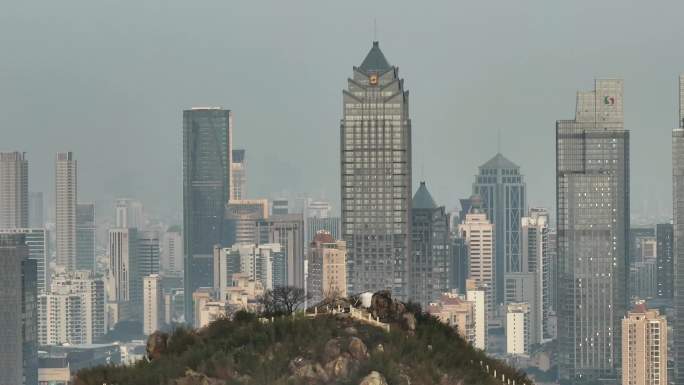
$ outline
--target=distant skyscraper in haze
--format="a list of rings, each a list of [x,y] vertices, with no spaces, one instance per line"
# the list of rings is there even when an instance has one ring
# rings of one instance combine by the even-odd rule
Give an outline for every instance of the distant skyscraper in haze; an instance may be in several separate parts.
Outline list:
[[[132,302],[135,295],[133,287],[134,283],[134,278],[139,275],[137,267],[137,254],[138,250],[137,241],[137,229],[116,228],[109,231],[109,241],[108,245],[109,263],[108,285],[110,286],[107,297],[109,312],[114,314],[109,315],[113,324],[121,320],[130,318],[132,316],[131,311]]]
[[[679,80],[679,128],[675,128],[672,132],[673,212],[674,258],[674,308],[676,316],[673,323],[674,335],[673,347],[675,366],[674,384],[679,385],[684,385],[684,75],[680,75]]]
[[[57,264],[64,267],[69,271],[74,270],[76,266],[76,218],[77,196],[77,164],[73,152],[62,152],[57,154],[55,179],[56,181],[56,214],[55,218],[56,222],[56,254]]]
[[[76,270],[83,270],[94,271],[95,267],[95,211],[94,204],[90,203],[78,203],[76,210]]]
[[[258,244],[281,244],[286,260],[287,274],[287,285],[304,288],[305,282],[304,271],[305,251],[304,241],[303,214],[288,214],[286,215],[275,215],[265,219],[261,219],[257,221]]]
[[[29,227],[34,228],[40,228],[44,227],[45,223],[44,208],[44,197],[42,192],[29,192]]]
[[[161,277],[157,274],[154,274],[143,277],[143,333],[148,336],[160,329],[164,322],[162,300],[162,292]]]
[[[498,152],[494,157],[479,167],[479,171],[473,186],[473,194],[481,196],[482,209],[487,215],[488,220],[495,226],[495,261],[494,284],[495,294],[494,299],[498,304],[504,300],[504,277],[506,272],[521,272],[520,249],[520,227],[521,219],[526,213],[526,185],[519,166],[509,160]]]
[[[137,312],[141,310],[143,305],[143,282],[144,278],[153,275],[158,275],[160,270],[160,240],[157,232],[151,230],[137,231],[137,240],[136,267],[132,276],[133,282],[131,286],[131,299]]]
[[[340,126],[341,150],[341,197],[342,237],[346,242],[348,250],[348,270],[349,293],[357,293],[367,291],[390,290],[395,298],[406,300],[409,296],[409,285],[411,245],[411,202],[412,198],[411,123],[409,116],[409,93],[404,88],[404,80],[399,77],[399,68],[389,64],[376,41],[359,67],[353,67],[353,77],[348,80],[348,89],[343,91],[343,116]]]
[[[28,160],[25,153],[15,152],[0,152],[0,228],[24,228],[28,227],[28,215],[29,211],[28,190]]]
[[[672,223],[656,224],[656,235],[657,247],[656,251],[657,269],[657,295],[659,298],[672,299],[674,288],[674,250],[673,227]]]
[[[623,108],[623,80],[596,80],[594,90],[577,94],[576,116],[574,120],[559,120],[556,124],[556,148],[558,276],[558,294],[559,372],[561,381],[577,382],[616,378],[621,360],[621,323],[628,305],[628,247],[630,215],[629,196],[629,132],[624,129]]]
[[[481,212],[479,197],[476,196],[471,199],[472,205],[469,213],[465,215],[463,222],[459,225],[458,230],[460,236],[464,241],[468,251],[468,280],[476,284],[479,290],[483,290],[485,294],[488,317],[492,317],[495,306],[493,298],[494,272],[494,227],[489,221],[486,214]]]
[[[232,150],[232,116],[230,111],[219,108],[209,108],[195,108],[183,111],[183,228],[185,260],[184,276],[185,310],[186,322],[190,325],[194,324],[193,293],[198,287],[213,287],[213,246],[222,243],[224,234],[224,223],[225,207],[230,197],[230,182]]]
[[[183,246],[181,230],[179,226],[172,226],[166,231],[162,237],[162,248],[160,256],[160,271],[166,276],[180,276],[183,271]]]
[[[42,227],[38,228],[20,228],[0,229],[0,234],[23,234],[27,246],[29,251],[29,259],[34,260],[36,264],[37,275],[36,279],[37,291],[42,292],[48,287],[50,276],[48,259],[50,255],[49,248],[49,242],[48,231]]]
[[[289,201],[286,199],[274,199],[272,202],[271,214],[274,215],[287,215],[289,212]]]
[[[225,237],[225,241],[223,246],[232,246],[233,244],[244,243],[254,244],[258,242],[258,237],[256,229],[257,220],[268,218],[268,200],[264,199],[251,199],[249,200],[231,200],[226,207],[224,227]]]
[[[521,219],[521,266],[522,274],[531,274],[533,278],[534,288],[533,292],[534,298],[524,299],[530,306],[530,343],[534,344],[541,343],[543,339],[551,338],[549,319],[552,304],[549,287],[549,283],[552,279],[550,275],[550,263],[548,250],[549,212],[545,209],[541,208],[531,208],[526,216]]]
[[[142,202],[132,199],[124,198],[120,198],[115,200],[115,223],[117,228],[135,228],[141,230],[145,227],[144,210]]]
[[[441,297],[442,293],[448,292],[449,279],[448,272],[450,252],[448,215],[444,206],[437,206],[426,186],[423,181],[413,197],[412,206],[412,254],[410,282],[411,286],[410,299],[420,304],[424,308]]]
[[[231,177],[231,187],[230,200],[241,200],[247,198],[247,173],[246,150],[242,149],[234,149],[232,152]]]

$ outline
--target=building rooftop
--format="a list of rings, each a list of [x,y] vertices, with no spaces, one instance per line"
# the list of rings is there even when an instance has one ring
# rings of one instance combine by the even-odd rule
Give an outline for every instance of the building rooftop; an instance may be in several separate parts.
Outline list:
[[[420,185],[413,198],[412,205],[413,209],[433,209],[437,207],[435,202],[428,190],[426,186],[425,182],[420,182]]]
[[[479,167],[482,169],[519,169],[519,166],[511,161],[505,157],[501,153],[497,153],[494,157]]]
[[[371,49],[363,61],[359,68],[361,70],[367,73],[374,72],[384,72],[392,68],[391,66],[380,49],[378,41],[374,41]]]

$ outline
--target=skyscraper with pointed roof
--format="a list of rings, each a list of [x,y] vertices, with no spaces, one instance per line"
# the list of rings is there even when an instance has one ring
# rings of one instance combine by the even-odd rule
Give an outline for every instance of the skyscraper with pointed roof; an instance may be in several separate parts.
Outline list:
[[[340,124],[342,237],[347,242],[349,293],[388,289],[397,298],[406,300],[409,296],[409,286],[411,243],[411,126],[408,109],[409,104],[408,91],[404,89],[404,80],[399,78],[398,67],[391,66],[380,49],[379,42],[375,42],[360,66],[353,68],[353,75],[348,81],[348,88],[343,91],[343,117]]]
[[[495,239],[494,245],[495,249],[494,294],[493,300],[497,303],[504,302],[504,275],[508,272],[522,272],[520,247],[521,219],[526,213],[526,186],[523,176],[520,172],[520,167],[505,157],[501,153],[497,153],[494,157],[479,167],[479,171],[473,186],[473,194],[481,197],[482,208],[488,219],[495,227],[494,235]]]
[[[448,264],[450,252],[449,237],[449,220],[444,206],[438,207],[427,188],[422,181],[412,200],[412,253],[410,282],[411,286],[410,300],[420,303],[425,308],[432,302],[440,298],[441,294],[448,291],[449,280],[448,271]]]

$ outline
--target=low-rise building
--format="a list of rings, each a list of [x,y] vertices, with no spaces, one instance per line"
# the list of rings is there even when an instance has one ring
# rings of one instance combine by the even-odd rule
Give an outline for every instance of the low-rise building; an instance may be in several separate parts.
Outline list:
[[[475,320],[474,303],[465,300],[464,298],[452,293],[443,293],[438,301],[428,305],[427,312],[436,317],[442,322],[456,328],[460,336],[473,345],[475,340]]]

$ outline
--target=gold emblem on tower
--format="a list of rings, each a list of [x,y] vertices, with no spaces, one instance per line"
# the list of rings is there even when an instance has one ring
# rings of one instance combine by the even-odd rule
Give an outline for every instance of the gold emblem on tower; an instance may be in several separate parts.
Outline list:
[[[369,81],[370,85],[377,85],[378,83],[378,75],[376,74],[371,74],[369,78]]]

